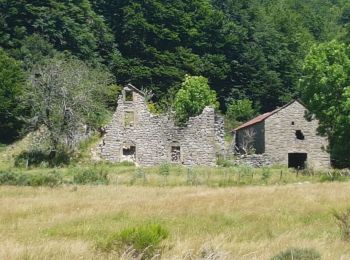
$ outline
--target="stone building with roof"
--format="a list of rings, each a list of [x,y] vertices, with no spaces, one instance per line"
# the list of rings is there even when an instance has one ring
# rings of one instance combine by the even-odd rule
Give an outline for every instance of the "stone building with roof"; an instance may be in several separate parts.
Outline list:
[[[150,112],[148,108],[144,93],[129,83],[122,91],[122,95],[118,97],[118,105],[111,122],[107,127],[101,146],[101,158],[112,162],[131,161],[139,165],[150,166],[168,162],[186,165],[205,165],[212,166],[216,165],[217,154],[222,153],[224,149],[224,135],[223,118],[214,112],[214,108],[206,107],[201,114],[195,117],[191,117],[185,127],[176,126],[173,119],[165,115],[155,115]]]
[[[237,153],[248,153],[263,154],[268,156],[270,160],[274,163],[296,168],[303,168],[307,166],[311,166],[315,168],[326,168],[330,167],[330,156],[326,149],[328,145],[328,139],[317,134],[318,122],[315,118],[310,117],[307,109],[300,101],[295,100],[273,111],[261,115],[247,122],[233,130],[235,149]]]

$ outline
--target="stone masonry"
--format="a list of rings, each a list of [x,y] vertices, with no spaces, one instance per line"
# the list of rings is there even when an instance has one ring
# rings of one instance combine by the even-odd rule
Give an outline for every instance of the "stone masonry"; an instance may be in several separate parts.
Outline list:
[[[235,129],[236,145],[238,148],[242,143],[242,139],[244,139],[244,133],[251,130],[255,133],[255,139],[252,145],[257,154],[264,154],[268,155],[273,163],[294,167],[297,165],[319,168],[330,168],[330,156],[326,149],[328,145],[328,139],[317,134],[318,122],[315,118],[306,119],[308,112],[304,105],[296,100],[284,106],[273,111],[260,116]]]
[[[132,161],[139,165],[149,166],[169,162],[187,165],[205,165],[212,166],[216,165],[217,154],[223,153],[224,145],[224,134],[223,119],[215,113],[214,109],[210,107],[206,107],[200,115],[189,119],[186,127],[180,127],[176,126],[173,120],[165,115],[154,115],[148,110],[147,103],[142,92],[130,84],[123,89],[122,94],[119,96],[117,109],[113,116],[112,122],[107,126],[106,131],[101,148],[101,155],[103,159],[113,162]]]

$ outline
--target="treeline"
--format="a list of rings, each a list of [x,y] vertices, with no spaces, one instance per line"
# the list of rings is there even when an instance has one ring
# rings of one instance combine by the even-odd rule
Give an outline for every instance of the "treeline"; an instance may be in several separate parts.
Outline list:
[[[0,0],[0,41],[2,64],[2,78],[0,94],[0,142],[11,140],[17,136],[22,121],[17,118],[28,112],[28,108],[18,107],[21,87],[26,79],[36,73],[38,64],[48,64],[47,59],[53,59],[57,64],[57,56],[70,60],[75,59],[83,61],[94,72],[103,70],[110,74],[103,80],[121,85],[130,82],[140,88],[144,88],[152,91],[160,109],[164,109],[179,88],[186,74],[208,77],[210,86],[216,91],[223,112],[235,102],[242,99],[244,104],[251,104],[255,113],[265,112],[283,104],[292,98],[300,96],[298,84],[303,75],[304,60],[313,45],[335,40],[350,44],[350,3],[346,0],[187,0],[121,0],[59,0]],[[111,88],[103,95],[106,107],[113,107],[115,88]],[[9,89],[9,84],[16,87]]]

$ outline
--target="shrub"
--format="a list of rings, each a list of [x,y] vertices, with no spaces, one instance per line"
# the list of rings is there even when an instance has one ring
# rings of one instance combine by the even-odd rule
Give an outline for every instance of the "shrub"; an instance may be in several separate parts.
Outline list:
[[[55,171],[43,174],[32,174],[24,173],[8,172],[0,171],[0,185],[4,185],[25,186],[46,186],[53,187],[62,184],[63,180],[62,176],[56,172]]]
[[[268,181],[271,176],[271,173],[269,168],[263,168],[262,171],[262,175],[261,179],[266,185]]]
[[[69,154],[63,151],[57,151],[54,156],[39,150],[32,150],[28,151],[25,151],[21,153],[15,157],[15,166],[18,167],[25,167],[23,168],[32,167],[36,167],[48,164],[48,165],[52,167],[57,166],[68,165],[70,161],[70,157]]]
[[[170,167],[169,163],[165,162],[161,164],[160,163],[159,169],[159,173],[162,177],[163,175],[164,180],[164,184],[167,184],[167,179],[170,174]]]
[[[84,184],[82,185],[89,184],[109,184],[108,173],[101,169],[100,170],[94,169],[87,169],[89,170],[80,171],[80,170],[74,173],[73,178],[73,182],[77,184]]]
[[[32,176],[28,179],[30,180],[29,186],[45,186],[54,187],[59,185],[62,184],[63,180],[62,176],[58,173],[55,171],[53,171],[46,174],[42,174],[30,175]]]
[[[17,185],[17,181],[18,177],[16,173],[5,171],[0,171],[0,184],[3,185]]]
[[[141,256],[141,259],[146,259],[151,258],[154,254],[159,253],[161,248],[160,249],[159,245],[161,241],[168,237],[168,231],[163,227],[159,224],[147,224],[136,227],[132,227],[126,228],[119,233],[114,234],[109,237],[106,241],[101,242],[97,244],[97,248],[98,248],[104,251],[109,251],[116,250],[120,252],[128,248],[132,247],[135,253],[135,256]]]
[[[217,155],[217,165],[219,166],[226,167],[230,167],[234,166],[233,162],[231,160],[227,159],[226,160],[223,156],[219,155],[218,157]]]
[[[350,240],[350,208],[349,208],[342,212],[333,211],[333,215],[340,230],[342,238],[345,240]]]
[[[321,259],[321,254],[314,249],[306,248],[291,248],[286,250],[271,258],[271,260],[317,260]]]

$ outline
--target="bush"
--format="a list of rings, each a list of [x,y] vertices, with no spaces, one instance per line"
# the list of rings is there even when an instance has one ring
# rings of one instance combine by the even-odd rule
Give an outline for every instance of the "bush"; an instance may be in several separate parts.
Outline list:
[[[30,186],[45,186],[54,187],[59,185],[62,184],[63,180],[62,176],[58,173],[55,171],[44,174],[31,175],[30,182]]]
[[[269,179],[270,179],[271,175],[270,168],[262,168],[262,173],[261,180],[266,184],[267,184]]]
[[[54,187],[59,185],[62,184],[63,180],[61,175],[54,171],[46,174],[36,174],[20,173],[10,172],[0,171],[0,185],[4,185],[25,186],[45,186]]]
[[[84,184],[82,185],[89,184],[109,184],[108,173],[101,169],[100,170],[94,169],[87,169],[89,170],[82,171],[78,171],[74,173],[73,178],[73,182],[76,184]]]
[[[217,155],[217,165],[219,166],[226,167],[230,167],[234,166],[233,162],[231,160],[227,159],[226,160],[223,156],[219,155],[218,157]]]
[[[15,166],[17,167],[21,167],[25,168],[30,167],[36,167],[44,165],[48,165],[52,167],[66,165],[68,165],[70,161],[70,157],[69,154],[63,151],[57,151],[54,155],[54,156],[39,150],[31,150],[29,151],[25,151],[21,153],[15,157]]]
[[[161,251],[159,245],[161,241],[168,237],[168,231],[159,224],[147,224],[137,227],[127,228],[118,233],[111,236],[105,241],[97,245],[98,248],[104,251],[110,251],[114,250],[121,251],[131,247],[133,248],[136,256],[141,256],[141,259],[146,259],[150,258]]]
[[[317,260],[321,259],[321,254],[314,249],[306,248],[291,248],[286,250],[271,258],[271,260]]]
[[[342,238],[345,240],[350,240],[350,208],[348,208],[348,209],[342,212],[333,211],[333,215],[340,230]]]

